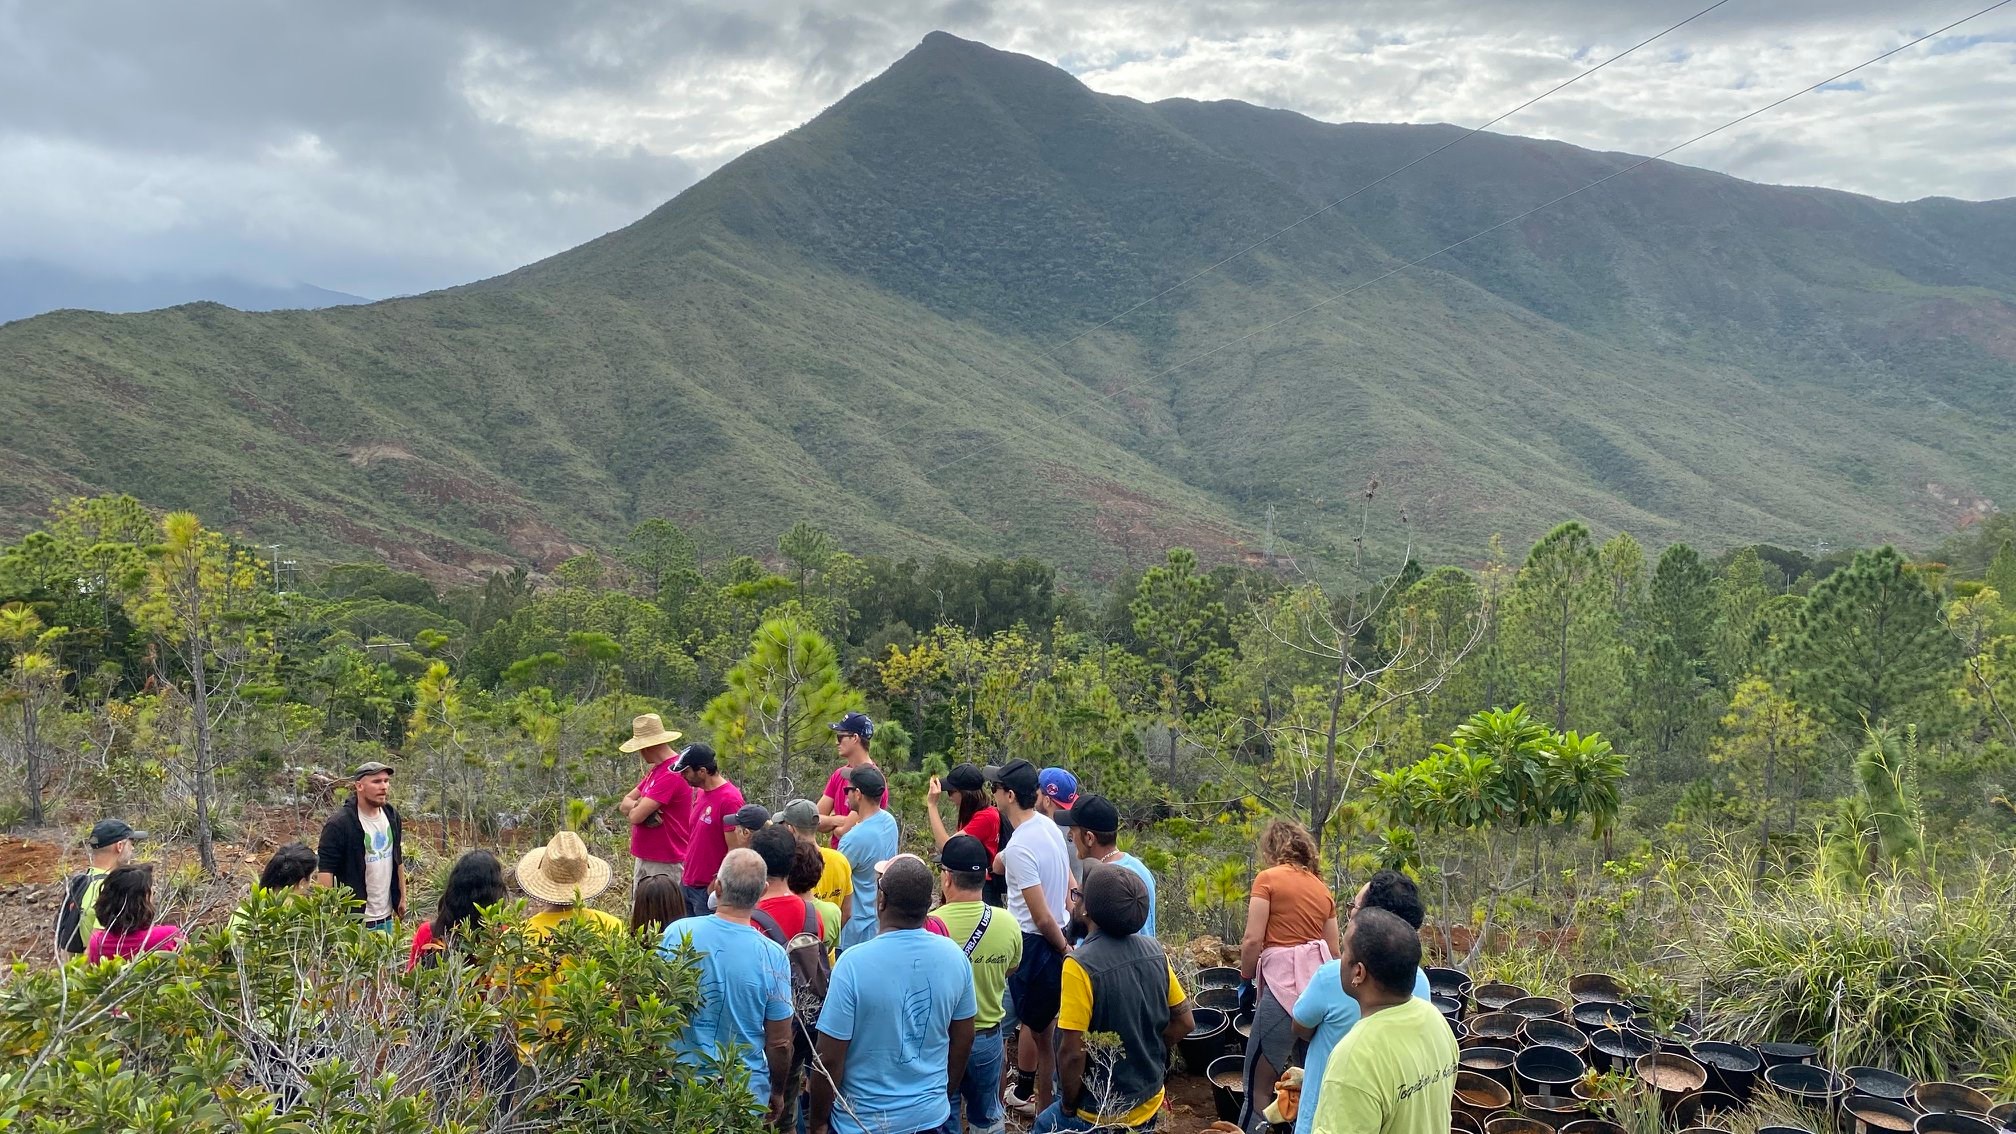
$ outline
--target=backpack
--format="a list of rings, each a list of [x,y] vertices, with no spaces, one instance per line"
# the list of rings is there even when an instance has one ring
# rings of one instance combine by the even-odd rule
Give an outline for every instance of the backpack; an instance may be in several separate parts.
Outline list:
[[[85,952],[88,944],[81,933],[83,914],[83,899],[92,881],[92,871],[86,870],[73,875],[67,882],[55,924],[55,940],[60,951],[73,954]]]
[[[752,911],[752,920],[763,934],[784,948],[789,965],[798,1043],[809,1050],[822,1006],[830,985],[831,966],[823,940],[818,931],[821,923],[817,911],[801,896],[804,907],[804,927],[801,932],[787,940],[779,923],[765,910]]]

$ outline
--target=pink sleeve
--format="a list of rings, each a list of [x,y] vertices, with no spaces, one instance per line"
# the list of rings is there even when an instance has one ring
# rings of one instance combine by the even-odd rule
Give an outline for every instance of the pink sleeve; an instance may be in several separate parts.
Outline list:
[[[145,937],[141,948],[141,952],[160,951],[177,951],[184,940],[183,930],[178,926],[168,925],[157,925],[149,929]]]
[[[669,772],[663,775],[649,774],[640,786],[641,794],[658,802],[662,808],[672,804],[683,797],[690,806],[692,792],[690,786],[676,773]]]
[[[847,785],[846,770],[844,766],[834,771],[827,782],[824,792],[824,797],[833,802],[836,813],[841,810],[845,797],[845,789]]]
[[[105,936],[105,930],[93,930],[87,945],[86,958],[88,963],[95,964],[104,958],[103,947]]]

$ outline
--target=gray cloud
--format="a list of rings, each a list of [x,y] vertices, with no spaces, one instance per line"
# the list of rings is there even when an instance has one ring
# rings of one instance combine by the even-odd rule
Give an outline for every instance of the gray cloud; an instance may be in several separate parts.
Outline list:
[[[1346,6],[1320,0],[1064,5],[1054,0],[941,0],[653,3],[582,0],[357,0],[341,5],[0,2],[0,252],[28,256],[95,271],[223,273],[379,295],[439,286],[505,270],[626,223],[738,153],[807,119],[938,28],[1061,63],[1098,90],[1144,98],[1237,98],[1336,120],[1480,122],[1707,2],[1625,6],[1599,0],[1377,0]],[[1857,76],[1860,86],[1815,94],[1677,157],[1758,180],[1831,185],[1893,198],[2011,196],[2016,185],[2016,6]],[[1652,152],[1965,13],[1965,4],[1903,16],[1873,0],[1736,2],[1497,127],[1604,149]]]

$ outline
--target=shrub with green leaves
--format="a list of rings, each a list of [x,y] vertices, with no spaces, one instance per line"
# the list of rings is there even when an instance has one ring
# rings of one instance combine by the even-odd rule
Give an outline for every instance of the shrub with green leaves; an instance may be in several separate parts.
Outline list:
[[[230,929],[198,930],[180,952],[43,971],[17,964],[0,995],[0,1129],[133,1131],[148,1134],[245,1134],[286,1131],[337,1134],[435,1134],[551,1130],[599,1132],[757,1132],[763,1115],[736,1060],[725,1075],[678,1066],[672,1044],[699,1000],[697,969],[687,957],[667,961],[644,943],[575,922],[537,937],[507,908],[439,964],[405,972],[406,942],[362,928],[335,891],[279,896],[255,893]]]
[[[2016,880],[2005,867],[1988,866],[1961,887],[1948,891],[1911,880],[1871,886],[1840,885],[1819,874],[1767,891],[1753,891],[1739,870],[1709,884],[1713,901],[1724,907],[1724,919],[1711,929],[1716,939],[1699,951],[1713,995],[1709,1021],[1713,1034],[1818,1044],[1831,1066],[1872,1065],[1930,1080],[1982,1073],[1999,1079],[2016,1063],[2016,937],[2011,934],[2010,910],[2016,910]]]

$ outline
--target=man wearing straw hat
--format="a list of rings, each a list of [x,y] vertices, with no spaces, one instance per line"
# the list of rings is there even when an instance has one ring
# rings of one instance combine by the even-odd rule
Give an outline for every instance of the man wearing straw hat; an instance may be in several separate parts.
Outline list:
[[[672,768],[677,755],[671,745],[683,735],[665,727],[659,714],[647,713],[633,718],[633,737],[619,746],[620,751],[637,754],[645,761],[647,769],[641,781],[620,802],[619,811],[630,824],[630,852],[633,858],[633,885],[646,877],[663,876],[682,884],[683,864],[692,822],[693,788]]]
[[[568,920],[581,920],[609,933],[627,934],[626,924],[614,915],[586,906],[587,902],[604,891],[611,882],[611,865],[605,860],[590,854],[578,834],[564,830],[555,834],[546,846],[527,852],[518,862],[514,871],[520,887],[533,903],[534,913],[527,919],[527,928],[541,937]]]

